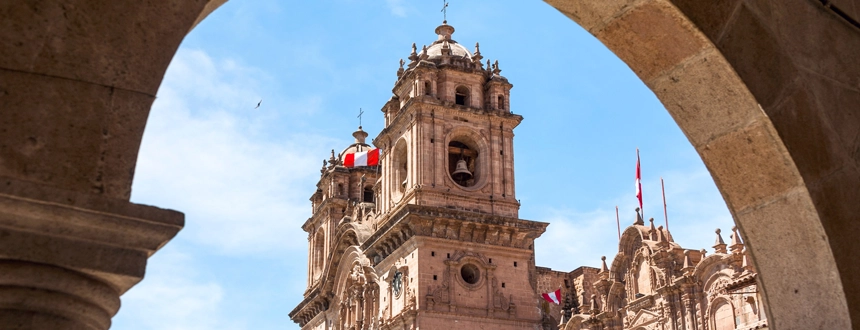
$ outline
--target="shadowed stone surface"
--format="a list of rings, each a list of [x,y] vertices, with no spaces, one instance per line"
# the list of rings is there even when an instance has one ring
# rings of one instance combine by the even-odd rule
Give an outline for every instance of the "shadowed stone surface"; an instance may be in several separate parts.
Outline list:
[[[757,253],[790,255],[795,248],[793,241],[770,238],[761,231],[750,232],[746,228],[780,227],[793,232],[824,233],[820,244],[813,244],[814,253],[772,260],[760,271],[773,329],[843,329],[860,328],[860,284],[860,276],[853,261],[860,244],[854,237],[860,234],[856,225],[855,192],[860,184],[860,176],[855,175],[860,151],[860,125],[855,125],[860,73],[860,37],[859,30],[816,0],[775,1],[719,1],[704,3],[685,0],[632,1],[609,8],[581,0],[549,0],[550,4],[591,31],[636,72],[662,101],[703,158],[750,245],[755,261]],[[794,222],[770,212],[751,212],[783,200],[794,200],[810,208],[794,214]],[[718,54],[685,52],[700,35],[711,41],[703,49],[716,48]],[[800,290],[793,296],[780,291],[787,287],[803,287],[812,282],[826,290]],[[797,306],[815,306],[816,313],[796,313]],[[750,96],[761,106],[752,106]],[[778,298],[770,300],[772,291]],[[831,180],[837,174],[841,180]]]

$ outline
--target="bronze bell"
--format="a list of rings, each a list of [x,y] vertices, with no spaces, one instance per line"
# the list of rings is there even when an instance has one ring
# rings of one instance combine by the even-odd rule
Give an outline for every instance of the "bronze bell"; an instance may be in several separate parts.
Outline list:
[[[472,173],[468,170],[466,160],[461,159],[457,162],[455,171],[452,174],[453,179],[460,182],[468,180],[472,177]]]

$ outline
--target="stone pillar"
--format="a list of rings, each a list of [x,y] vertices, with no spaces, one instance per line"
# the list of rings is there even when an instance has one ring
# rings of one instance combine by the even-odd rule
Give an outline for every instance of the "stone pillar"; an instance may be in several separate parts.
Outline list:
[[[110,327],[112,318],[120,307],[120,296],[143,278],[148,257],[170,240],[184,226],[184,216],[179,212],[131,203],[121,200],[5,178],[0,183],[0,325],[5,329],[71,329],[104,330]]]

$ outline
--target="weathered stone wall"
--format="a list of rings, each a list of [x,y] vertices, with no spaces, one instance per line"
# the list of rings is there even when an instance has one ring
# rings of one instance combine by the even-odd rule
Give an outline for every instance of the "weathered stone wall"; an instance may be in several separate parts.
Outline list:
[[[860,172],[860,118],[854,110],[860,102],[860,56],[860,29],[814,0],[771,1],[739,0],[706,2],[687,0],[596,1],[548,0],[550,4],[594,34],[615,53],[656,93],[703,159],[747,240],[763,286],[774,328],[818,328],[843,329],[860,328],[860,263],[854,262],[854,251],[860,250],[860,222],[853,221],[860,212]],[[812,304],[824,310],[798,312],[797,306]],[[857,1],[839,1],[842,6],[856,10]],[[794,242],[802,242],[807,247],[798,252]]]

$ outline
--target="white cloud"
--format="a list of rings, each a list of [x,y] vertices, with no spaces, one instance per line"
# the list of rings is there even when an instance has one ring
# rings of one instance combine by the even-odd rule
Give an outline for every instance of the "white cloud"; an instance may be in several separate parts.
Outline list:
[[[171,251],[160,251],[153,259],[158,261],[148,264],[146,279],[122,296],[122,307],[119,314],[114,320],[114,327],[133,330],[140,329],[182,330],[211,330],[226,329],[237,330],[246,328],[234,320],[230,320],[222,316],[232,314],[224,310],[222,305],[224,294],[222,287],[216,282],[204,279],[196,270],[194,259],[189,255]]]
[[[614,205],[630,205],[630,201],[636,202],[631,183],[631,190],[614,198],[609,199],[590,210],[577,210],[562,206],[548,209],[542,218],[536,220],[551,223],[546,232],[536,240],[535,248],[537,265],[551,268],[561,271],[569,271],[581,266],[600,267],[600,256],[606,256],[608,266],[618,251],[618,237]],[[714,239],[714,228],[719,227],[723,229],[725,240],[733,223],[732,219],[708,172],[703,167],[690,171],[669,172],[662,174],[667,184],[666,196],[670,230],[675,241],[685,248],[701,249],[706,247],[710,252]],[[663,225],[662,200],[659,189],[660,185],[659,180],[643,181],[643,187],[656,187],[657,189],[646,189],[645,202],[646,218],[655,218],[655,225]],[[619,212],[622,231],[635,220],[634,212],[622,208]]]
[[[402,0],[386,0],[386,2],[392,14],[399,17],[405,17],[407,16],[405,7]]]
[[[306,240],[299,227],[310,213],[308,198],[312,192],[319,164],[317,154],[331,139],[296,132],[280,133],[275,126],[282,116],[274,106],[254,108],[264,88],[272,79],[257,69],[245,67],[231,60],[216,61],[201,51],[179,51],[169,69],[152,110],[139,155],[133,201],[177,209],[186,213],[186,229],[179,234],[199,244],[217,248],[220,252],[235,254],[304,248]],[[291,103],[312,112],[321,104],[320,97],[311,95],[304,98],[288,99],[275,104]]]

